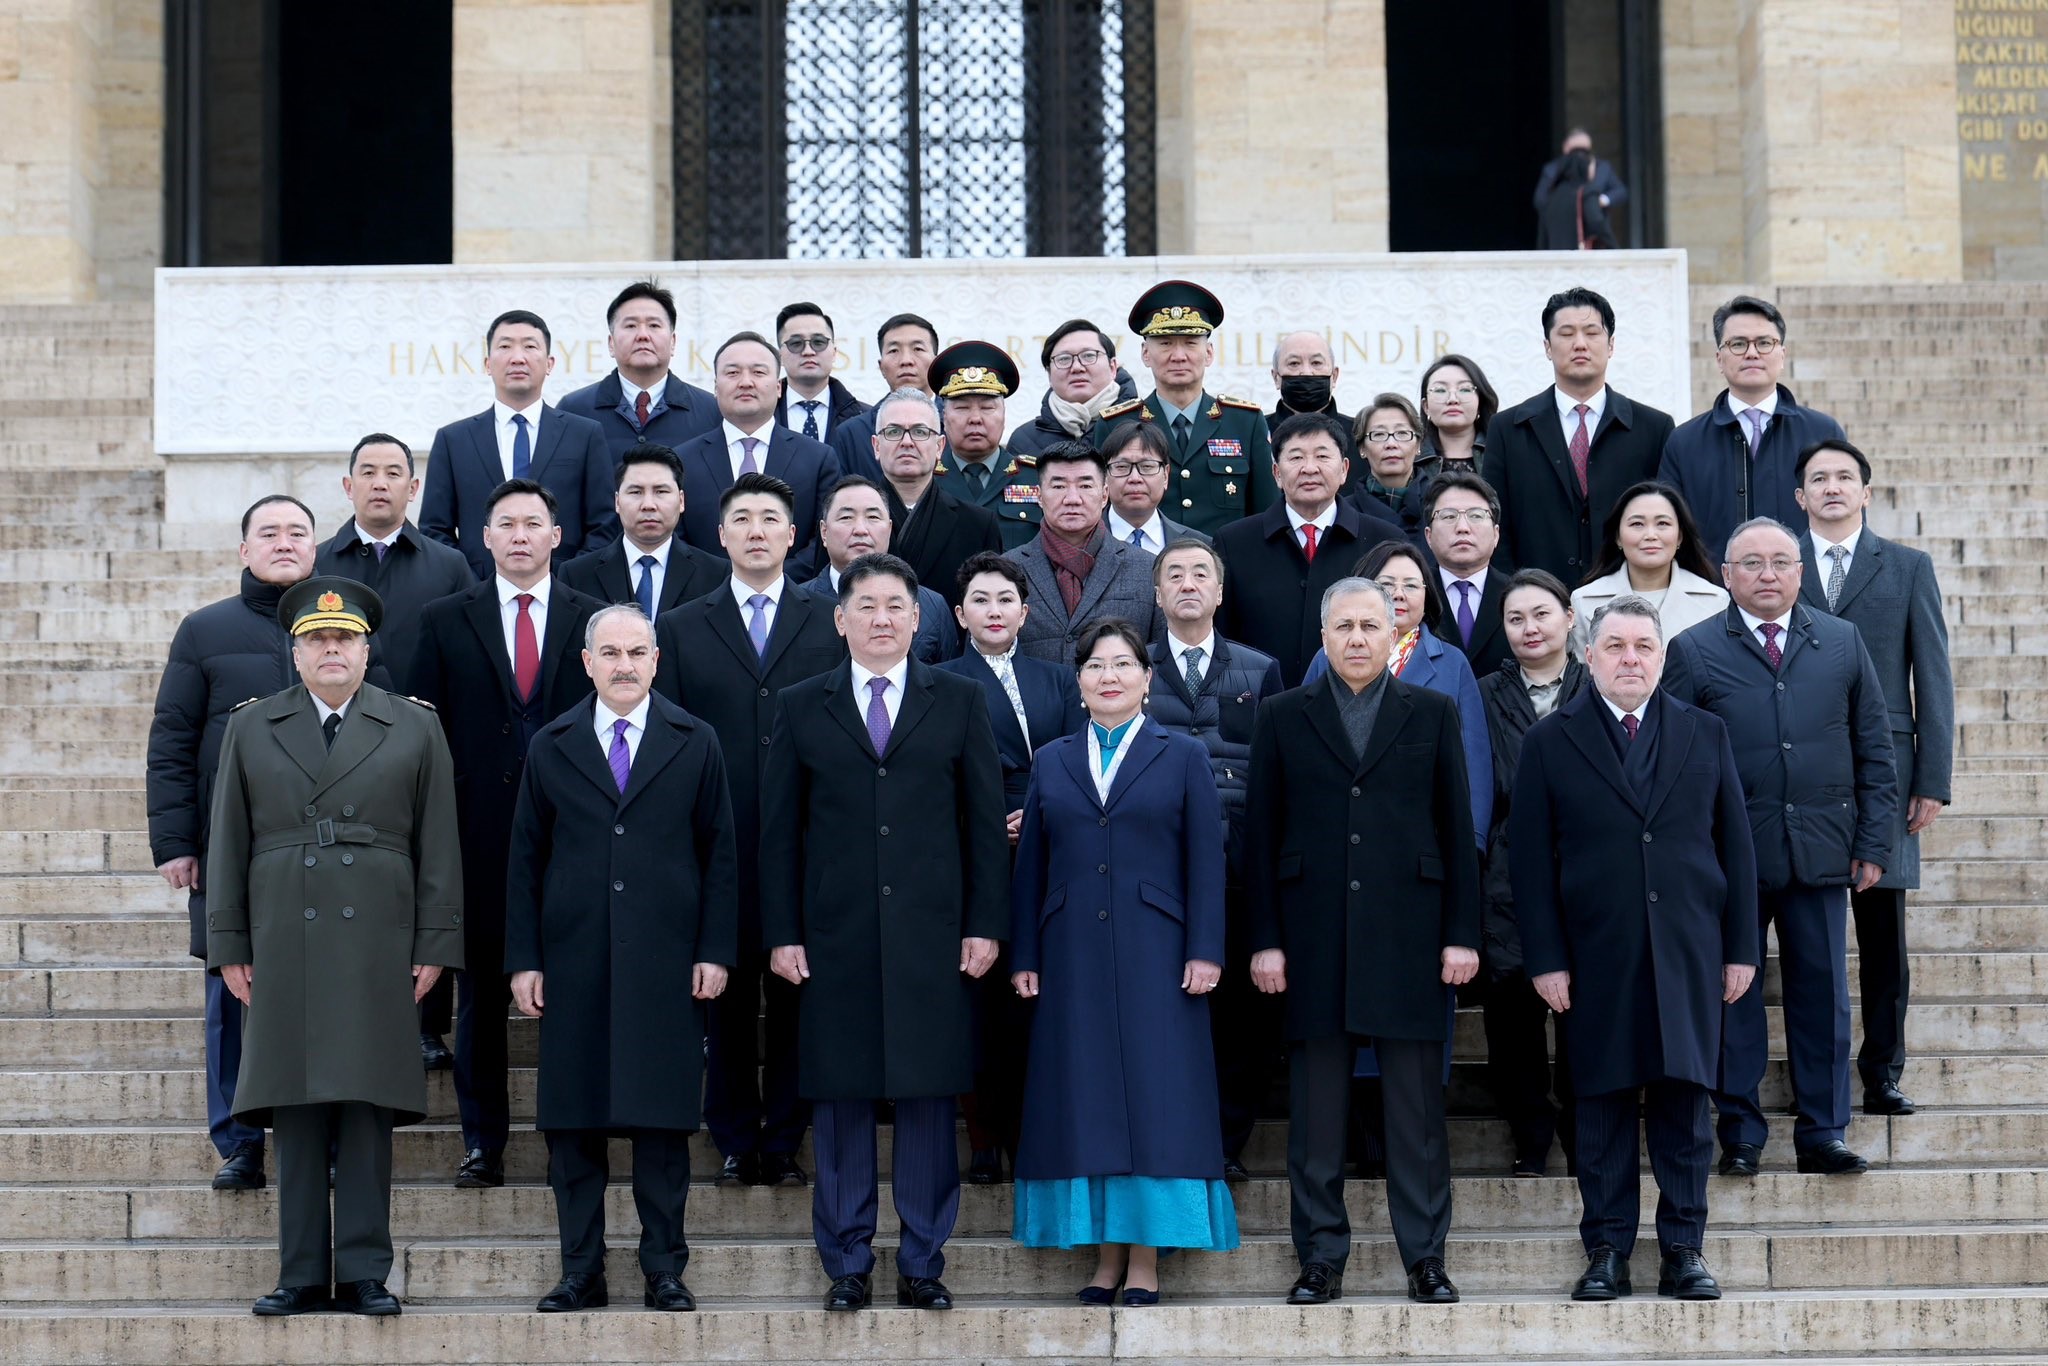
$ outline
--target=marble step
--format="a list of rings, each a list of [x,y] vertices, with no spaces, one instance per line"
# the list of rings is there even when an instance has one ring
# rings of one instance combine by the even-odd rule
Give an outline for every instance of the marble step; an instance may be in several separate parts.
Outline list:
[[[0,829],[0,875],[15,873],[139,873],[155,869],[146,838],[138,831],[12,831]]]
[[[177,916],[182,920],[186,912],[187,893],[173,891],[153,870],[111,874],[98,869],[66,874],[16,868],[13,876],[0,876],[0,915],[33,918],[85,919]]]
[[[0,550],[0,580],[74,580],[113,581],[163,579],[206,579],[215,585],[206,602],[235,592],[239,571],[232,528],[224,545],[214,549],[124,549],[60,548]]]
[[[187,962],[189,919],[182,913],[175,916],[165,915],[119,919],[60,920],[38,918],[0,919],[0,964],[50,964],[85,965],[169,964]]]

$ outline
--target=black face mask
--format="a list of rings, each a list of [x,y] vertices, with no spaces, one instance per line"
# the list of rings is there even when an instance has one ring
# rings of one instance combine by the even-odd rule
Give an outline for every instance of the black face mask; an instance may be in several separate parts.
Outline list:
[[[1318,412],[1328,407],[1332,399],[1332,379],[1327,375],[1293,375],[1282,378],[1279,389],[1282,405],[1295,412]]]

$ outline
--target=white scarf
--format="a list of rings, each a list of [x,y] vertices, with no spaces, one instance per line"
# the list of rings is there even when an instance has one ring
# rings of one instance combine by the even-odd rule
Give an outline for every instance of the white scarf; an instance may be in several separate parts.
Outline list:
[[[1118,400],[1121,388],[1113,376],[1107,386],[1080,405],[1063,399],[1056,391],[1048,394],[1049,410],[1057,422],[1071,435],[1078,438],[1087,432],[1102,412]]]

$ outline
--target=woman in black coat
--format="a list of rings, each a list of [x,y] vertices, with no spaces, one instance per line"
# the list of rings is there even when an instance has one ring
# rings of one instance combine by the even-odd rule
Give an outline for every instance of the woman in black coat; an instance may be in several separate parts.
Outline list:
[[[1109,1304],[1122,1281],[1125,1305],[1157,1303],[1159,1246],[1224,1251],[1239,1243],[1234,1207],[1226,1186],[1207,996],[1219,980],[1224,950],[1224,857],[1219,800],[1206,749],[1198,740],[1169,733],[1142,714],[1150,680],[1146,642],[1129,623],[1107,619],[1085,631],[1076,647],[1081,696],[1091,719],[1081,732],[1048,742],[1034,760],[1012,883],[1012,981],[1021,997],[1036,1000],[1016,1172],[1013,1236],[1026,1246],[1098,1246],[1098,1271],[1078,1297],[1086,1304]]]
[[[1590,247],[1612,249],[1618,246],[1609,218],[1592,183],[1595,164],[1589,153],[1576,151],[1569,156],[1555,188],[1539,209],[1536,247],[1540,250],[1578,250]]]
[[[1525,974],[1509,876],[1508,821],[1517,766],[1527,729],[1585,688],[1588,672],[1567,648],[1575,622],[1566,586],[1545,570],[1523,570],[1512,577],[1501,606],[1513,656],[1479,684],[1490,737],[1495,790],[1490,838],[1483,874],[1482,1010],[1487,1041],[1489,1081],[1500,1113],[1509,1123],[1515,1147],[1512,1174],[1528,1177],[1544,1176],[1553,1137],[1561,1138],[1569,1167],[1574,1156],[1572,1091],[1564,1048],[1558,1047],[1556,1089],[1562,1113],[1552,1107],[1546,1020],[1550,1013]]]

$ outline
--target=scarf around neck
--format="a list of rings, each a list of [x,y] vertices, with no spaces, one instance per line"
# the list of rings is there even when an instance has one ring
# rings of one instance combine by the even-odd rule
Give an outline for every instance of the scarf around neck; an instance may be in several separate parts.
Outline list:
[[[1107,536],[1105,524],[1100,521],[1084,546],[1076,547],[1046,525],[1041,527],[1039,539],[1053,570],[1069,618],[1078,608],[1086,582],[1092,573]]]
[[[1117,401],[1121,391],[1119,383],[1113,376],[1104,388],[1082,403],[1076,404],[1064,399],[1055,392],[1049,392],[1047,398],[1048,409],[1056,422],[1072,436],[1079,437],[1085,434],[1105,410]]]

